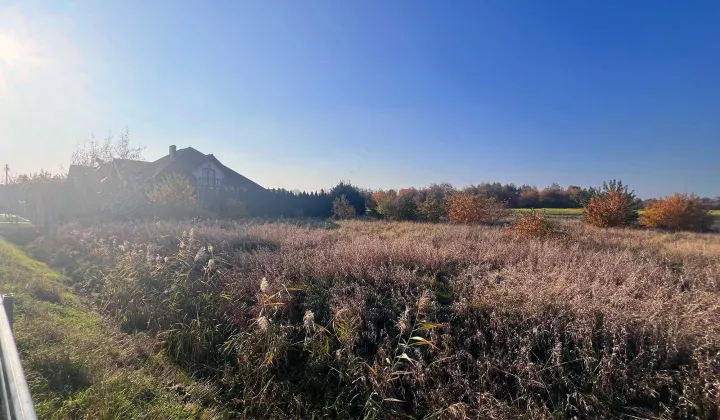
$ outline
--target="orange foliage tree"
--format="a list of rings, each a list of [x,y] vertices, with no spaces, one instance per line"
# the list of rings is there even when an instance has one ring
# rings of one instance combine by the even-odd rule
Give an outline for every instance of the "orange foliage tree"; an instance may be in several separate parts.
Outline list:
[[[451,196],[449,204],[449,220],[454,223],[484,223],[496,221],[508,216],[509,212],[507,208],[504,204],[494,199],[465,192],[460,192]]]
[[[702,231],[708,229],[712,224],[712,217],[709,212],[703,206],[701,199],[693,194],[680,194],[677,193],[664,199],[656,201],[649,205],[645,211],[640,217],[640,220],[643,225],[650,228],[659,228],[675,230],[683,230]]]
[[[618,227],[631,225],[637,220],[638,214],[637,209],[638,203],[633,192],[629,191],[627,186],[620,181],[613,180],[609,182],[604,182],[602,188],[594,192],[584,207],[585,222],[598,227]]]

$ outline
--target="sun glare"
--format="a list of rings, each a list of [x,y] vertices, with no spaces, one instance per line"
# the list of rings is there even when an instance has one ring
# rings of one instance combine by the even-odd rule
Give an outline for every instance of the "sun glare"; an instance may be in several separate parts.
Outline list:
[[[23,62],[27,56],[26,49],[18,39],[12,35],[0,33],[0,61],[4,62],[4,64],[11,66],[16,66]]]

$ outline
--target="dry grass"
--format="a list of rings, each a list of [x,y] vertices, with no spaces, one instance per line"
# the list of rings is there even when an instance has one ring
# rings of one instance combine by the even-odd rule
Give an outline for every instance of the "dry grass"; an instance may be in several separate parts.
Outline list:
[[[95,227],[68,226],[59,232],[54,246],[87,262],[69,265],[78,289],[95,298],[96,304],[130,330],[144,330],[157,338],[171,358],[199,377],[223,387],[223,405],[248,418],[398,418],[408,415],[418,418],[602,418],[626,416],[645,418],[717,418],[720,377],[720,235],[683,233],[670,234],[628,229],[598,229],[575,221],[560,224],[564,234],[547,239],[524,238],[505,234],[502,228],[386,222],[344,221],[334,228],[280,224],[218,225],[169,223],[136,226],[117,224]]]

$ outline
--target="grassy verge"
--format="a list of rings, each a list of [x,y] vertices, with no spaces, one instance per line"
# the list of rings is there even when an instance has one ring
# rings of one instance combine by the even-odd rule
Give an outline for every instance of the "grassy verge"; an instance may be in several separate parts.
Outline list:
[[[206,408],[213,399],[213,389],[196,383],[167,364],[162,356],[153,351],[152,340],[142,335],[132,336],[120,333],[114,326],[106,324],[98,314],[86,308],[65,284],[63,276],[29,257],[21,250],[0,237],[0,292],[16,294],[14,332],[23,365],[39,417],[56,419],[73,418],[167,418],[213,418],[219,415]]]

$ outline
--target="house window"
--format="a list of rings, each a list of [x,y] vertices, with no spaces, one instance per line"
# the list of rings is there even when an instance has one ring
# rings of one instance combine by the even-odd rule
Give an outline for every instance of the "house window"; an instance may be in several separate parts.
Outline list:
[[[216,174],[215,170],[211,168],[202,168],[202,176],[200,180],[200,186],[214,187],[217,185]]]

